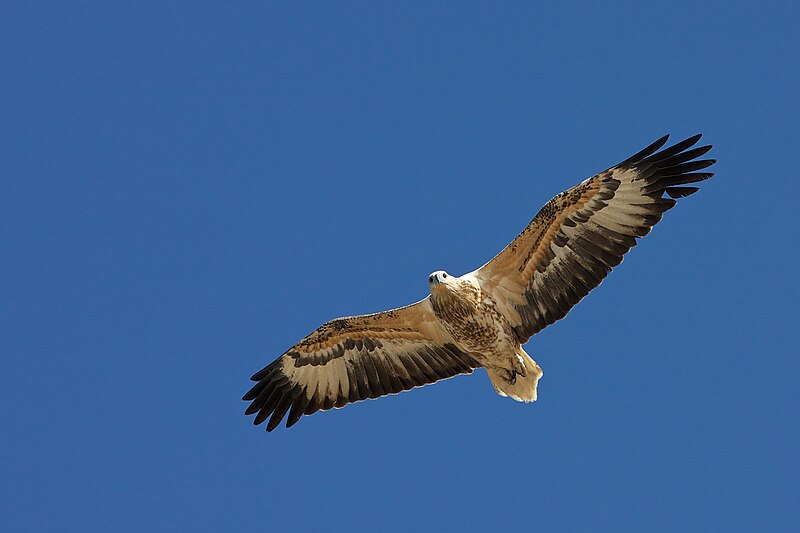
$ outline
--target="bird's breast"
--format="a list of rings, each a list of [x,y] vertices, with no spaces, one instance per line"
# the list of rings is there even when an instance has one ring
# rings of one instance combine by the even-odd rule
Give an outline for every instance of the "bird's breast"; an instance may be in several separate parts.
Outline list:
[[[507,349],[509,342],[508,332],[510,328],[491,300],[487,298],[481,298],[481,294],[477,291],[463,290],[431,295],[432,306],[436,315],[461,348],[471,354],[478,356],[482,354],[486,355]]]

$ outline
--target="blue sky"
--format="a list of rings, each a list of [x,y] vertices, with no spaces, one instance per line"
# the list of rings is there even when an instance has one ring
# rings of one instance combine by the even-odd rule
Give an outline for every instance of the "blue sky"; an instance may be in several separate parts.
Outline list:
[[[7,2],[0,5],[0,273],[0,340],[2,344],[0,526],[6,531],[304,531],[414,530],[787,531],[798,524],[798,235],[795,204],[798,193],[798,8],[796,3],[558,3],[231,3]],[[427,295],[427,274],[441,268],[458,275],[479,266],[508,243],[550,197],[670,132],[676,140],[700,131],[714,147],[716,177],[679,205],[571,315],[534,338],[525,348],[545,369],[536,405],[524,405],[496,396],[483,372],[303,419],[296,427],[267,434],[243,415],[249,376],[327,319],[404,305]]]

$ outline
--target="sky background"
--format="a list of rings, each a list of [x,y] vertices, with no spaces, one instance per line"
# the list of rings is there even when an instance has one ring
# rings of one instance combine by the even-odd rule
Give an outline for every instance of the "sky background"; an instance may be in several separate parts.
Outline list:
[[[592,3],[290,2],[2,2],[0,6],[0,418],[0,530],[9,531],[406,531],[412,530],[789,531],[800,522],[798,438],[798,229],[799,10],[797,3]],[[667,132],[677,141],[698,131],[713,145],[717,176],[680,204],[568,318],[543,331],[525,347],[544,368],[537,404],[524,405],[496,396],[483,371],[406,393],[304,418],[294,428],[266,433],[243,414],[250,376],[327,319],[403,306],[427,295],[427,274],[441,268],[459,276],[485,262],[513,238],[551,196],[624,159]]]

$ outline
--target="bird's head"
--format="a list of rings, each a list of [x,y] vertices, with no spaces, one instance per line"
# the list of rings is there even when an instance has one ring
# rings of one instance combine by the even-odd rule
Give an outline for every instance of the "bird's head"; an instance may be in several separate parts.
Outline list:
[[[456,279],[443,270],[439,270],[434,272],[429,275],[429,285],[432,291],[437,287],[441,287],[442,285],[446,285]]]

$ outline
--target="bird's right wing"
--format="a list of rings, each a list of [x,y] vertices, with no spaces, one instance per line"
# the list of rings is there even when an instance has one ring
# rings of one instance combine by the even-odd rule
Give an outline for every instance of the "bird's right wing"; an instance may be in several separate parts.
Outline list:
[[[460,349],[435,317],[428,298],[411,305],[381,313],[336,319],[321,326],[251,378],[258,382],[242,399],[251,402],[245,414],[256,414],[254,422],[257,426],[268,418],[267,431],[272,431],[289,411],[286,427],[291,427],[303,416],[366,399],[396,393],[464,373],[469,373],[481,365]]]
[[[669,136],[662,138],[625,161],[588,179],[551,199],[516,239],[484,266],[470,273],[495,300],[500,310],[512,325],[521,344],[548,325],[565,316],[571,308],[603,280],[610,270],[621,262],[624,254],[662,218],[663,213],[673,207],[677,199],[695,193],[698,188],[683,186],[710,178],[714,174],[707,172],[695,172],[714,164],[713,159],[698,159],[710,150],[711,145],[690,149],[701,137],[697,135],[659,152]]]

